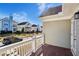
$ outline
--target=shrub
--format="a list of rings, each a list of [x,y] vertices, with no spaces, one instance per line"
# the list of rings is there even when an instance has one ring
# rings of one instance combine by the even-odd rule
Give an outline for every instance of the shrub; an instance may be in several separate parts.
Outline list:
[[[22,28],[21,32],[24,33],[24,28]]]
[[[11,31],[3,31],[3,29],[0,33],[1,34],[11,34],[13,32]]]
[[[21,32],[20,31],[16,31],[15,34],[21,34]]]

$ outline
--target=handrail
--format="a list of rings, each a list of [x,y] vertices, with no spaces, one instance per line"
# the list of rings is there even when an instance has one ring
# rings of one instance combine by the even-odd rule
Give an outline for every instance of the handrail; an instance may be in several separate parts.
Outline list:
[[[0,52],[2,48],[3,49],[13,46],[12,47],[19,44],[26,42],[33,41],[31,40],[27,40],[29,41],[25,40],[23,41],[22,41],[15,43],[9,45],[3,46],[5,47],[0,47]]]

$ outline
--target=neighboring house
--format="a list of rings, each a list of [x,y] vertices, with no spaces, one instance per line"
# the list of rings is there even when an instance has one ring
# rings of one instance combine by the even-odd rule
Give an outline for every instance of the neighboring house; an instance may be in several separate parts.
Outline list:
[[[31,32],[32,31],[36,32],[38,28],[38,27],[36,24],[32,24],[31,28]]]
[[[40,16],[40,20],[41,18],[43,22],[43,32],[45,35],[45,43],[48,44],[55,46],[66,48],[71,49],[71,50],[74,56],[75,55],[79,55],[79,11],[78,13],[79,9],[79,4],[78,3],[74,4],[76,3],[68,3],[64,4],[60,5],[62,6],[58,6],[53,8],[53,7],[48,9],[48,11],[44,11],[46,12]],[[76,19],[75,21],[74,14],[76,18]]]
[[[37,32],[35,31],[39,30],[37,31],[42,31],[43,26],[38,25],[34,24],[31,26],[31,31]]]
[[[31,24],[27,22],[23,22],[19,23],[17,27],[17,31],[23,32],[22,31],[26,32],[30,32],[31,30]]]
[[[8,31],[12,31],[12,23],[13,17],[11,16],[7,17],[6,17],[2,19],[0,19],[0,32],[3,31],[7,32]]]
[[[12,32],[16,32],[17,30],[18,23],[17,22],[13,20],[13,24],[12,28],[13,28]]]
[[[38,26],[38,31],[42,31],[43,30],[43,26]]]
[[[14,32],[18,31],[22,32],[21,31],[27,32],[31,32],[32,31],[36,32],[38,28],[38,31],[41,31],[41,27],[34,24],[32,25],[28,22],[22,22],[18,24],[17,22],[13,20],[13,16],[8,16],[10,17],[6,17],[0,20],[0,31],[6,31],[4,32],[10,31]]]

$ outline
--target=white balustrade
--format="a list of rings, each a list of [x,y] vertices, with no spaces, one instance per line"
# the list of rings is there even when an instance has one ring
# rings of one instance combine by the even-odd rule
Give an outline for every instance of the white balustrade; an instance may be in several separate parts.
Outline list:
[[[44,36],[42,35],[38,36],[37,35],[35,42],[36,40],[36,50],[40,48],[44,43]]]
[[[36,51],[39,47],[41,47],[44,41],[44,36],[42,35],[38,35],[40,36],[36,36],[31,38],[26,39],[28,38],[25,39],[24,37],[23,41],[15,43],[9,45],[3,46],[5,47],[0,47],[0,56],[27,56],[31,54],[31,53]]]

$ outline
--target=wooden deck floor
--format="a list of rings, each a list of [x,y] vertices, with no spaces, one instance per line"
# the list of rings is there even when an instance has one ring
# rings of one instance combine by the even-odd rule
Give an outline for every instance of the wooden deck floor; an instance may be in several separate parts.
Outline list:
[[[43,56],[72,56],[72,54],[70,50],[71,49],[68,49],[60,47],[50,45],[46,44],[44,45],[39,49],[35,52],[37,53],[34,53],[30,56],[40,56],[41,53],[43,53]]]

